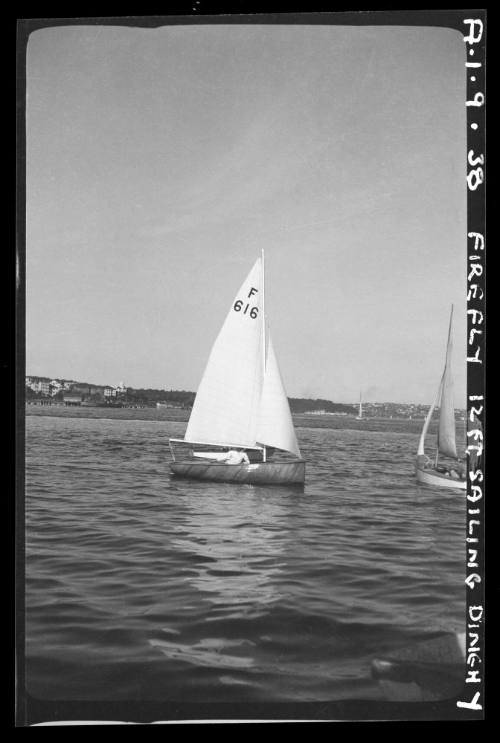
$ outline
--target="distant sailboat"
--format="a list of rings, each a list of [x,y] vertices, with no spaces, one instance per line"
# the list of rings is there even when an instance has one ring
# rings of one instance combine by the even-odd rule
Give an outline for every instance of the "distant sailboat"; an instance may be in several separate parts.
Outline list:
[[[356,420],[362,420],[363,418],[362,399],[362,393],[360,390],[359,408],[359,412],[357,418],[356,416]]]
[[[194,402],[184,439],[169,439],[172,456],[171,473],[178,476],[212,481],[260,484],[303,484],[305,479],[305,462],[302,458],[297,441],[290,410],[270,335],[266,330],[264,298],[264,252],[257,260],[234,299],[222,328],[214,344]],[[237,463],[229,463],[230,457],[241,460]]]
[[[447,345],[445,365],[436,397],[427,414],[419,442],[416,460],[416,473],[417,481],[428,485],[465,490],[466,486],[463,467],[459,464],[452,466],[439,465],[439,454],[458,461],[455,436],[455,415],[453,397],[453,383],[451,366],[453,305],[451,311]],[[434,461],[430,460],[425,454],[425,440],[434,409],[438,404],[440,409],[439,414],[439,422],[436,453]]]

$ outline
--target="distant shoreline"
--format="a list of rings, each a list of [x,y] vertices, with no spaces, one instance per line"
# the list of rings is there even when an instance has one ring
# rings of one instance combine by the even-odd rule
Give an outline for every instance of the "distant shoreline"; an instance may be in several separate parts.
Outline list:
[[[88,409],[112,410],[121,409],[134,409],[174,411],[181,411],[189,417],[192,408],[182,408],[171,405],[159,404],[103,403],[97,404],[85,402],[74,404],[67,404],[61,401],[53,401],[49,399],[43,401],[37,400],[25,401],[26,408],[56,408],[77,409],[81,408]],[[291,411],[294,418],[299,417],[309,418],[333,419],[354,420],[361,424],[371,421],[408,421],[410,420],[424,422],[426,416],[414,416],[410,417],[396,416],[382,416],[366,415],[360,418],[353,414],[316,411],[295,412]]]
[[[27,404],[24,409],[27,417],[45,416],[50,417],[121,420],[135,420],[165,422],[187,423],[191,411],[182,408],[152,407],[103,407]],[[352,416],[302,414],[291,414],[296,428],[340,430],[358,430],[362,432],[383,432],[419,435],[422,429],[423,419],[417,418],[407,419],[403,418],[369,417],[359,420]],[[429,432],[434,434],[437,427],[437,421],[432,421]]]

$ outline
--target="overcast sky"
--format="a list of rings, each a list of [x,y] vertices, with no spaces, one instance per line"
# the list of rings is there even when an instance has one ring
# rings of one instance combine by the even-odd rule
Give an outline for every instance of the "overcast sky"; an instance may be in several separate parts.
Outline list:
[[[26,373],[135,387],[196,390],[213,343],[236,292],[263,247],[266,253],[266,311],[287,392],[291,397],[323,397],[340,402],[356,402],[362,387],[366,401],[432,402],[443,367],[450,306],[455,305],[454,365],[457,407],[465,407],[466,341],[466,186],[465,45],[459,32],[441,28],[250,25],[193,25],[150,29],[74,26],[37,30],[29,39],[27,91],[27,328]]]

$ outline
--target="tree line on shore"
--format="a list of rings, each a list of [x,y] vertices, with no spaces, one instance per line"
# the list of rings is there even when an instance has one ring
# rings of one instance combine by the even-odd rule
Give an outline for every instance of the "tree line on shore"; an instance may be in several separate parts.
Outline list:
[[[191,408],[194,402],[195,396],[194,392],[182,390],[161,390],[149,388],[143,388],[137,389],[127,388],[126,392],[121,393],[112,398],[108,402],[119,402],[123,404],[140,405],[156,405],[156,403],[165,403],[182,408]],[[297,414],[316,411],[323,411],[331,413],[352,413],[352,405],[337,403],[323,399],[289,398],[290,407],[292,412]],[[102,390],[94,385],[87,385],[83,383],[77,383],[78,391],[83,393],[85,399],[100,402],[105,402]],[[48,397],[41,392],[35,391],[26,385],[26,401]],[[63,401],[66,394],[71,394],[71,392],[61,390],[49,397],[55,401]]]

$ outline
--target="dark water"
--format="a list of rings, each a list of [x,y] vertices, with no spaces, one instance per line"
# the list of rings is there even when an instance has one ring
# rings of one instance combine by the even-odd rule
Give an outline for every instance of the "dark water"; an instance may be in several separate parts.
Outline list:
[[[343,422],[343,428],[297,428],[299,442],[307,463],[305,489],[188,482],[169,478],[168,437],[184,435],[184,421],[141,420],[149,411],[106,411],[110,418],[92,417],[98,413],[60,409],[27,415],[26,530],[27,687],[38,699],[304,702],[379,697],[381,692],[370,678],[371,659],[442,631],[464,631],[465,604],[465,495],[416,486],[412,467],[420,428],[409,420],[406,430],[363,430],[361,423]]]

